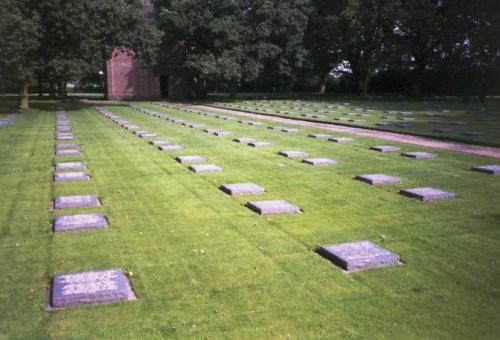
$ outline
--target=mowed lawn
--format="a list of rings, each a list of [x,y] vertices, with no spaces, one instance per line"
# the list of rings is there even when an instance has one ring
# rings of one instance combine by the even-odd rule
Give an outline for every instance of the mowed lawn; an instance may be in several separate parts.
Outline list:
[[[328,99],[276,100],[239,100],[227,102],[217,102],[213,105],[228,108],[291,118],[327,122],[351,126],[375,128],[386,131],[393,131],[485,145],[500,146],[500,101],[496,98],[491,98],[484,104],[472,98],[469,103],[463,103],[459,100],[453,99],[406,100],[396,99],[389,100],[375,97],[371,100],[355,98],[332,98]]]
[[[183,338],[468,338],[497,339],[500,335],[500,177],[469,171],[472,165],[499,164],[500,160],[357,137],[350,143],[337,143],[305,137],[321,130],[305,129],[290,135],[267,129],[224,120],[142,103],[136,105],[207,126],[231,131],[232,135],[219,137],[153,117],[124,106],[105,106],[109,111],[184,146],[184,151],[164,153],[96,112],[92,106],[54,102],[34,103],[32,109],[0,129],[0,287],[0,339],[75,338],[142,338],[146,339]],[[126,270],[139,300],[71,308],[49,312],[45,310],[45,290],[54,274],[116,267]],[[367,239],[400,255],[404,265],[346,274],[314,252],[319,245]],[[55,109],[62,104],[66,109],[84,156],[65,157],[60,160],[84,159],[92,179],[88,181],[53,183]],[[50,230],[54,216],[103,211],[111,225],[104,229],[53,234]],[[262,217],[243,206],[252,199],[285,199],[303,208],[303,213]],[[51,211],[51,200],[58,195],[98,194],[102,207]],[[400,189],[428,185],[456,193],[456,199],[436,202],[422,202],[397,194]],[[194,174],[173,159],[178,155],[200,155],[225,169],[222,173]],[[300,150],[337,160],[336,166],[314,167],[277,155],[282,150]],[[265,195],[232,198],[217,188],[223,183],[254,182],[266,188]],[[403,151],[428,151],[438,154],[436,159],[418,160],[401,157],[399,152],[384,154],[368,150],[369,146],[382,144],[400,145]],[[380,173],[402,177],[401,185],[376,187],[354,180],[355,174]],[[236,137],[253,137],[275,143],[271,148],[256,149],[230,141]]]

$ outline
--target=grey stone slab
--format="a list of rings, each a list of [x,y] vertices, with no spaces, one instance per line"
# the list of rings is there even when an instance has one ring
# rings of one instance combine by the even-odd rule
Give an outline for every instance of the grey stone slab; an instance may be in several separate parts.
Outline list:
[[[113,268],[112,269],[98,270],[83,272],[61,273],[55,275],[52,281],[52,285],[50,295],[50,307],[55,309],[64,308],[80,305],[110,302],[128,300],[135,300],[136,298],[133,292],[129,281],[121,268]]]
[[[225,131],[219,130],[220,131],[215,131],[211,134],[218,136],[220,136],[229,135],[233,133],[229,131]]]
[[[204,157],[197,155],[183,155],[185,156],[180,156],[176,157],[176,161],[183,164],[191,164],[202,163],[206,162],[206,159]]]
[[[323,245],[318,250],[319,254],[330,261],[337,266],[348,272],[380,267],[393,266],[401,264],[399,255],[396,254],[369,241],[364,240],[335,244]]]
[[[333,137],[328,139],[329,141],[338,142],[336,143],[350,142],[354,140],[353,138],[345,137]]]
[[[72,134],[70,135],[64,135],[62,136],[58,135],[56,136],[56,140],[74,140],[75,138],[76,137]]]
[[[55,218],[53,228],[54,232],[69,231],[77,230],[82,229],[87,229],[102,228],[108,226],[108,222],[102,213],[93,213],[91,214],[82,214],[66,216],[59,216]]]
[[[398,147],[389,145],[381,145],[377,146],[373,146],[369,148],[369,149],[381,152],[391,152],[398,151],[402,148]]]
[[[376,126],[388,127],[393,125],[393,124],[385,122],[378,122],[380,123],[376,123]]]
[[[83,162],[60,162],[55,164],[55,169],[56,171],[71,170],[85,169],[85,163]]]
[[[254,141],[256,142],[252,142],[248,143],[249,146],[257,148],[266,147],[268,147],[274,145],[270,142],[264,141]]]
[[[236,183],[234,184],[225,184],[220,187],[221,190],[226,193],[232,196],[252,195],[265,193],[265,189],[262,187],[254,183]]]
[[[60,157],[61,156],[70,156],[81,155],[81,150],[79,149],[63,149],[61,150],[56,150],[56,156]]]
[[[147,133],[142,133],[138,134],[139,137],[144,138],[153,138],[157,137],[157,134],[155,133],[149,132],[145,132]]]
[[[473,166],[471,169],[471,170],[489,174],[492,175],[496,175],[500,174],[500,165],[481,165],[479,166]]]
[[[397,124],[394,126],[401,128],[412,128],[416,126],[413,124]]]
[[[125,129],[130,130],[136,130],[140,129],[140,126],[131,124],[125,124],[124,127]]]
[[[432,130],[435,132],[444,133],[454,132],[456,130],[453,128],[440,128]]]
[[[318,139],[327,139],[331,137],[331,135],[327,134],[323,134],[319,133],[321,134],[309,134],[308,137]]]
[[[483,134],[482,132],[476,131],[467,131],[463,132],[463,135],[470,136],[478,136]]]
[[[90,176],[85,172],[56,172],[54,175],[54,181],[58,182],[61,181],[72,181],[89,180]]]
[[[101,204],[98,198],[94,195],[72,195],[68,196],[62,196],[56,197],[53,201],[53,206],[55,209],[74,208],[89,207],[100,206]]]
[[[266,128],[273,130],[281,130],[286,128],[287,127],[277,126],[269,126]]]
[[[309,153],[302,151],[281,151],[277,153],[280,155],[289,158],[302,158],[309,157]]]
[[[409,152],[405,153],[401,153],[403,154],[401,155],[409,158],[424,159],[426,159],[434,158],[438,155],[432,153],[424,152]]]
[[[422,201],[431,201],[449,199],[454,198],[455,194],[451,192],[443,191],[443,190],[430,187],[422,187],[418,188],[405,189],[400,191],[401,194],[409,197],[416,198]]]
[[[154,146],[161,146],[170,145],[174,144],[174,143],[168,140],[157,140],[155,141],[151,141],[148,143]]]
[[[174,151],[183,150],[183,146],[175,144],[170,144],[172,145],[161,145],[160,144],[159,149],[164,152]]]
[[[188,127],[193,128],[200,128],[205,127],[203,126],[205,125],[196,123],[192,123],[188,125],[190,126]]]
[[[281,132],[290,133],[296,132],[300,131],[300,129],[294,128],[285,128],[281,129]]]
[[[360,181],[362,181],[368,183],[372,185],[384,185],[397,184],[401,183],[401,179],[399,177],[391,176],[383,174],[368,174],[364,175],[357,175],[355,178]]]
[[[72,130],[70,126],[64,125],[62,126],[57,126],[56,128],[56,132],[67,132]]]
[[[300,212],[300,208],[296,206],[285,200],[266,200],[264,201],[251,201],[247,202],[247,207],[261,215],[275,214],[294,213]]]
[[[218,172],[222,172],[223,170],[220,166],[213,164],[202,164],[198,165],[191,165],[188,169],[196,173],[203,173],[210,172],[208,173]]]
[[[312,158],[310,159],[305,159],[301,162],[311,165],[316,166],[323,166],[332,165],[336,164],[336,161],[332,159],[326,158]]]
[[[243,138],[236,138],[232,140],[238,143],[246,143],[244,144],[252,143],[257,141],[257,139],[253,138],[245,137],[241,137]]]
[[[62,144],[58,143],[60,144],[56,144],[56,150],[74,149],[80,149],[80,144],[78,143],[70,143]]]

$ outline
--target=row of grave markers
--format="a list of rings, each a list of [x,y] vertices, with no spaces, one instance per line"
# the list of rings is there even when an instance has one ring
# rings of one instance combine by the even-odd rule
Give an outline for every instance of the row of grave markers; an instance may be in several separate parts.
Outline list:
[[[84,304],[136,299],[127,277],[121,268],[111,268],[113,269],[94,270],[86,272],[57,273],[53,277],[48,295],[47,311]],[[54,169],[54,182],[87,180],[91,179],[86,170],[86,164],[82,161],[68,162],[58,160],[70,156],[82,156],[81,145],[75,142],[76,137],[72,130],[68,116],[62,108],[56,112],[56,161]],[[102,213],[88,213],[72,215],[58,216],[53,221],[53,229],[55,233],[108,227],[108,221]],[[101,205],[100,200],[94,195],[72,195],[56,197],[53,201],[53,208],[56,209],[97,207]],[[61,143],[67,140],[71,143]]]

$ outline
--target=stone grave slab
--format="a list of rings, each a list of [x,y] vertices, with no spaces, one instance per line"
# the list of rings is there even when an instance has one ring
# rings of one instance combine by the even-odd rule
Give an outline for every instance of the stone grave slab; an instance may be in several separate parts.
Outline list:
[[[214,134],[215,132],[219,132],[221,130],[215,129],[204,129],[203,131],[207,133]]]
[[[291,213],[295,213],[300,212],[300,208],[296,206],[285,200],[267,200],[263,201],[251,201],[247,202],[247,207],[261,215],[278,214]]]
[[[336,143],[350,142],[354,140],[353,138],[345,137],[333,137],[328,139],[329,141],[338,142]]]
[[[71,170],[85,169],[85,163],[83,162],[61,162],[55,164],[55,169],[56,171]]]
[[[398,151],[402,148],[398,147],[389,145],[381,145],[377,146],[373,146],[368,149],[373,150],[381,152],[391,152]]]
[[[62,126],[57,126],[56,128],[56,132],[67,132],[72,130],[71,127],[67,126],[68,125],[64,125]]]
[[[61,181],[72,181],[89,180],[90,176],[85,172],[56,172],[54,175],[54,181],[58,182]]]
[[[182,164],[191,164],[202,163],[206,162],[206,159],[204,157],[197,155],[186,155],[184,156],[180,156],[176,157],[176,161]]]
[[[101,204],[99,199],[94,195],[72,195],[68,196],[62,196],[56,197],[53,201],[53,207],[56,209],[72,208],[89,207],[100,206]]]
[[[189,170],[190,170],[196,173],[205,173],[222,172],[223,170],[222,168],[217,165],[213,164],[202,164],[198,165],[193,165],[189,166]]]
[[[237,183],[233,184],[225,184],[220,187],[220,190],[232,196],[252,195],[265,193],[265,189],[262,187],[254,183]]]
[[[73,149],[80,149],[81,145],[78,143],[58,143],[55,145],[56,149],[56,150]]]
[[[323,245],[318,250],[319,254],[344,270],[348,272],[380,267],[393,266],[401,264],[399,255],[396,254],[369,241],[363,240],[337,244]]]
[[[315,166],[323,166],[332,165],[336,164],[336,161],[332,159],[326,158],[311,158],[309,159],[305,159],[302,161],[303,163]]]
[[[71,135],[62,135],[64,136],[58,135],[56,136],[56,140],[71,140],[75,139],[75,137],[72,133]]]
[[[282,130],[281,128],[281,132],[290,133],[301,131],[299,129],[295,128],[283,128]]]
[[[94,213],[92,214],[82,214],[66,216],[59,216],[55,218],[53,228],[54,232],[69,231],[77,230],[82,229],[87,229],[102,228],[108,226],[108,222],[102,213]]]
[[[432,153],[424,152],[409,152],[405,153],[402,153],[402,156],[410,158],[421,159],[427,159],[434,158],[438,155]]]
[[[248,121],[247,124],[249,125],[256,126],[260,126],[264,125],[264,123],[256,121]]]
[[[149,132],[145,132],[147,133],[142,133],[138,134],[139,137],[144,138],[153,138],[157,137],[157,134],[155,133]]]
[[[241,137],[243,138],[236,138],[232,140],[238,143],[246,143],[244,144],[252,143],[257,141],[257,139],[253,138],[245,137]]]
[[[365,175],[357,175],[355,178],[360,181],[365,182],[372,185],[386,185],[397,184],[401,183],[401,179],[399,177],[391,176],[383,174],[367,174]]]
[[[151,141],[148,143],[154,146],[158,146],[171,145],[174,143],[168,140],[157,140],[155,141]]]
[[[318,139],[327,139],[331,137],[331,135],[327,134],[323,134],[319,133],[321,134],[309,134],[308,137]]]
[[[268,147],[274,145],[270,142],[264,141],[254,141],[256,142],[252,142],[248,143],[248,145],[255,148]]]
[[[56,156],[60,157],[61,156],[68,156],[81,155],[81,153],[80,149],[63,149],[61,150],[56,150]]]
[[[471,169],[471,170],[489,174],[492,175],[496,175],[500,174],[500,165],[482,165],[480,166],[473,166]]]
[[[422,201],[431,201],[449,199],[454,198],[455,194],[451,192],[443,191],[443,190],[430,187],[422,187],[418,188],[414,188],[401,190],[400,193],[405,196],[409,197],[416,198]]]
[[[188,127],[193,128],[201,128],[205,126],[203,124],[193,123],[188,125],[190,126]]]
[[[375,124],[377,126],[385,127],[392,126],[392,124],[390,123],[384,122],[380,122]]]
[[[277,126],[269,126],[266,128],[273,130],[281,130],[286,128],[287,127]]]
[[[183,148],[183,146],[175,144],[170,144],[172,145],[161,145],[160,144],[159,149],[164,152],[175,151],[182,150]]]
[[[463,135],[470,136],[478,136],[483,134],[482,132],[476,131],[467,131],[463,132]]]
[[[280,155],[289,158],[302,158],[309,157],[309,153],[302,151],[281,151],[277,153]]]
[[[454,132],[456,130],[453,128],[440,128],[432,130],[435,132],[444,133]]]
[[[59,273],[54,276],[50,293],[50,307],[56,309],[69,307],[86,304],[90,304],[129,300],[135,300],[136,298],[133,292],[129,281],[121,268],[113,268],[112,269],[96,270],[85,272]]]
[[[211,134],[218,136],[230,135],[233,132],[227,131],[216,131]]]

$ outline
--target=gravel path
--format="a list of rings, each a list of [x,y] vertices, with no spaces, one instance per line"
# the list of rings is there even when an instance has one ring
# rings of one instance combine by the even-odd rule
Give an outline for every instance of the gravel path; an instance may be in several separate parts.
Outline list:
[[[205,105],[185,105],[195,109],[197,109],[255,118],[301,126],[312,127],[335,132],[344,132],[366,137],[412,144],[448,150],[491,157],[500,158],[500,148],[467,144],[457,142],[440,140],[431,138],[411,135],[400,133],[379,131],[366,128],[362,128],[350,127],[332,124],[318,123],[307,121],[260,114],[230,109],[221,108]]]

